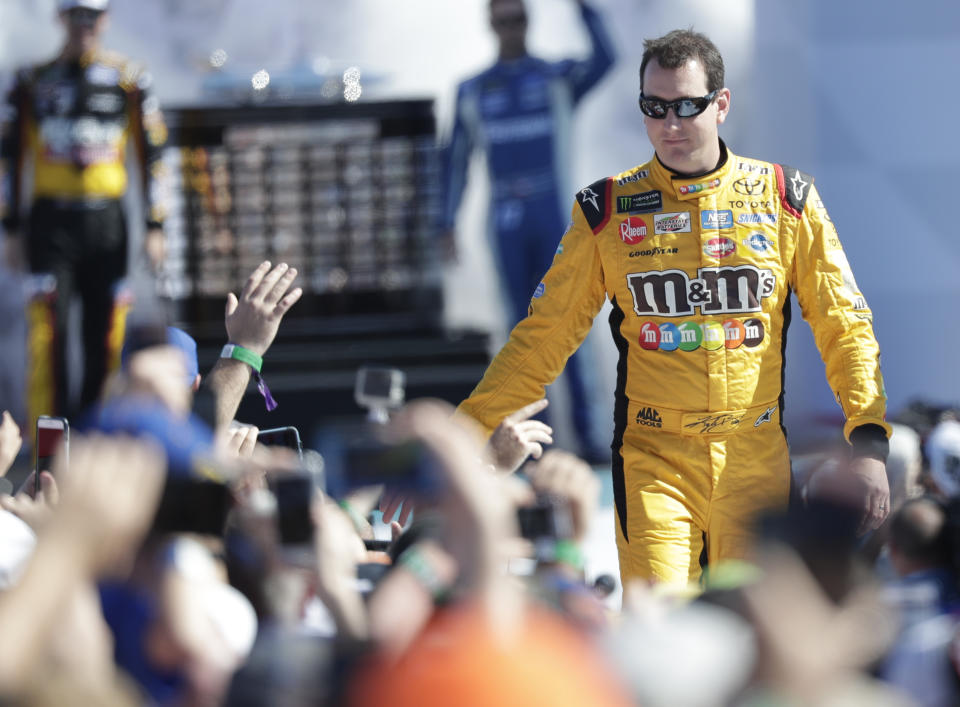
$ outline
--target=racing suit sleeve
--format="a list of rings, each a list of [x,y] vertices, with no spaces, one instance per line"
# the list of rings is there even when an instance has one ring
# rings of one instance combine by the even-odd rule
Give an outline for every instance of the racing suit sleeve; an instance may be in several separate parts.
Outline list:
[[[152,90],[152,77],[148,72],[140,70],[136,76],[130,95],[130,124],[140,166],[145,208],[146,224],[148,229],[161,227],[167,210],[165,166],[163,162],[163,152],[167,139],[167,129],[156,96]]]
[[[606,74],[615,62],[615,54],[612,40],[607,32],[601,16],[595,9],[585,3],[581,7],[581,14],[591,42],[591,53],[585,60],[569,60],[562,63],[562,73],[570,83],[574,106],[578,103],[589,90]]]
[[[26,153],[25,136],[25,127],[28,90],[24,78],[18,74],[17,78],[10,90],[0,111],[0,186],[0,217],[4,230],[9,234],[17,230],[19,223],[19,209],[21,194],[22,171]]]
[[[458,88],[453,126],[449,141],[443,149],[442,160],[442,178],[443,196],[440,227],[444,232],[453,229],[457,213],[465,188],[470,155],[473,148],[473,141],[466,114],[470,110],[473,103],[468,97],[465,84],[461,84]]]
[[[479,423],[488,435],[507,415],[544,396],[544,387],[555,380],[562,371],[567,360],[582,343],[605,299],[604,277],[597,241],[582,213],[580,206],[574,204],[572,223],[563,237],[553,262],[531,300],[528,316],[515,326],[507,342],[491,363],[481,380],[469,397],[457,409],[458,414],[465,414]]]
[[[888,438],[892,430],[885,421],[886,398],[879,360],[879,349],[872,327],[872,315],[857,285],[833,224],[830,219],[812,182],[796,229],[796,248],[791,280],[804,316],[812,328],[817,346],[825,363],[827,380],[846,417],[844,435],[849,442],[852,430],[863,426],[879,426]]]

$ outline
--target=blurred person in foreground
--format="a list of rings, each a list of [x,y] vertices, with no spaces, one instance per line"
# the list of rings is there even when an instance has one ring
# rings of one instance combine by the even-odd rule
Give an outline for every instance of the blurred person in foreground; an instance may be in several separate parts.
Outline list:
[[[585,59],[550,62],[528,55],[526,44],[528,17],[524,0],[490,0],[490,25],[498,41],[498,59],[490,68],[458,85],[453,131],[445,148],[443,222],[445,245],[452,253],[456,215],[464,192],[471,153],[477,148],[483,152],[491,184],[488,223],[489,238],[506,298],[506,309],[510,327],[526,316],[529,299],[554,256],[562,229],[570,166],[568,157],[572,111],[585,95],[607,73],[614,61],[613,47],[597,11],[582,0],[577,3],[591,43],[591,54]],[[598,440],[596,415],[592,414],[592,376],[584,354],[570,358],[566,370],[570,392],[573,429],[579,440],[581,455],[596,463],[609,463],[610,453]]]
[[[143,197],[145,226],[144,250],[152,268],[160,268],[164,254],[163,220],[165,211],[160,184],[167,131],[152,86],[152,76],[133,61],[102,48],[101,39],[107,24],[108,0],[58,0],[59,15],[67,36],[60,54],[48,63],[20,71],[7,99],[0,155],[4,164],[2,213],[8,259],[20,264],[24,259],[31,272],[53,274],[57,289],[42,301],[50,311],[31,315],[31,416],[41,413],[72,416],[78,408],[71,404],[66,350],[68,313],[75,294],[83,304],[83,334],[84,368],[79,410],[96,400],[108,370],[116,365],[122,337],[125,302],[118,296],[118,284],[127,272],[128,233],[122,201],[130,180],[125,164],[128,141],[135,148]],[[20,214],[23,204],[31,204],[28,215]],[[32,183],[25,182],[32,169]]]
[[[72,442],[69,470],[62,456],[55,461],[54,470],[58,483],[57,499],[23,500],[15,506],[37,534],[36,546],[17,581],[0,593],[0,632],[13,648],[0,669],[0,699],[6,704],[138,704],[138,694],[113,664],[111,642],[100,612],[93,583],[102,577],[124,572],[148,528],[161,492],[164,474],[163,456],[151,443],[76,434]]]
[[[884,391],[870,311],[856,284],[836,232],[810,176],[794,168],[734,155],[718,136],[731,106],[731,91],[724,86],[723,58],[707,36],[679,29],[646,43],[640,70],[640,106],[655,155],[649,162],[583,188],[577,195],[571,222],[552,266],[531,301],[529,316],[519,324],[459,412],[491,430],[507,415],[538,398],[585,336],[605,299],[613,304],[609,326],[619,352],[612,471],[621,577],[681,585],[700,580],[702,553],[710,563],[750,555],[752,519],[760,510],[787,506],[791,480],[789,454],[782,422],[785,329],[790,321],[790,293],[795,292],[826,364],[827,378],[847,419],[843,432],[853,449],[846,473],[857,482],[862,532],[880,525],[888,513],[889,493],[884,463],[888,449]]]
[[[901,623],[897,639],[880,667],[880,677],[914,699],[917,705],[944,705],[960,703],[960,666],[951,663],[951,652],[956,643],[960,589],[957,584],[956,551],[957,503],[947,504],[928,496],[908,501],[892,516],[888,541],[889,560],[898,577],[886,584],[886,597]]]
[[[259,371],[284,314],[300,296],[300,288],[290,289],[297,271],[283,263],[274,266],[265,261],[250,274],[238,296],[231,293],[226,301],[225,324],[231,347],[243,347],[244,358],[222,357],[201,385],[194,340],[185,332],[155,319],[135,317],[124,346],[123,368],[108,385],[106,399],[86,416],[81,426],[113,434],[126,433],[151,438],[161,445],[170,469],[159,512],[129,576],[100,584],[102,608],[114,636],[116,661],[151,699],[161,704],[187,702],[219,703],[233,673],[250,651],[258,627],[253,602],[227,582],[227,570],[223,561],[225,532],[233,517],[252,503],[251,494],[264,486],[264,468],[281,463],[265,451],[255,460],[256,427],[230,425],[253,370]],[[211,429],[191,411],[195,393],[207,398],[217,429],[217,445]]]
[[[508,576],[502,565],[512,541],[518,537],[516,505],[530,502],[534,490],[516,486],[517,478],[494,473],[482,464],[479,437],[451,422],[449,405],[433,401],[415,401],[403,410],[390,425],[397,439],[417,439],[426,445],[435,461],[440,491],[429,504],[436,517],[436,530],[407,545],[369,600],[369,632],[376,651],[358,666],[348,686],[344,704],[363,705],[379,704],[387,694],[392,705],[491,704],[610,705],[628,704],[616,677],[603,665],[593,645],[561,617],[528,601],[515,578]],[[576,497],[564,488],[568,478],[581,490],[583,474],[593,474],[581,461],[571,465],[569,458],[545,455],[540,464],[553,481],[537,484],[543,492]],[[577,503],[583,510],[592,504],[589,492]]]
[[[940,498],[945,499],[960,496],[960,422],[948,412],[931,430],[924,441],[924,450],[928,464],[928,482],[934,494]]]
[[[391,563],[371,589],[362,593],[356,580],[363,575],[364,549],[345,504],[318,493],[313,507],[315,565],[311,584],[333,619],[336,631],[319,633],[303,615],[303,588],[281,580],[289,575],[267,534],[249,534],[245,556],[259,555],[265,570],[262,580],[280,592],[273,591],[251,658],[235,676],[226,703],[230,705],[275,704],[372,704],[388,693],[393,704],[491,704],[506,701],[535,704],[621,704],[615,680],[598,662],[586,635],[576,629],[597,612],[583,611],[585,591],[548,592],[547,600],[562,594],[579,602],[552,604],[558,611],[545,611],[539,589],[532,582],[533,597],[505,570],[504,559],[518,556],[517,505],[531,502],[535,490],[571,504],[574,520],[571,546],[581,537],[594,508],[599,487],[588,464],[562,452],[547,453],[535,466],[527,466],[532,483],[529,488],[507,473],[524,458],[539,423],[504,435],[522,444],[500,443],[493,455],[503,467],[482,464],[479,439],[451,422],[449,405],[433,401],[414,401],[399,412],[383,431],[382,445],[423,445],[417,472],[418,515],[413,525],[395,539],[390,548]],[[550,571],[572,580],[582,574],[573,551],[552,558]]]

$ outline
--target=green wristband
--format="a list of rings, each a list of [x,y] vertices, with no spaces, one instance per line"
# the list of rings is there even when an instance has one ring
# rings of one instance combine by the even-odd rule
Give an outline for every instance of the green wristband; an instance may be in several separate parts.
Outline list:
[[[359,532],[365,528],[368,524],[366,520],[346,499],[338,501],[338,504],[349,517],[354,526],[355,530]]]
[[[424,555],[416,546],[412,546],[402,553],[398,559],[397,564],[407,569],[417,580],[431,596],[435,602],[444,602],[449,596],[450,587],[441,578]]]
[[[584,567],[584,563],[583,554],[578,544],[571,540],[563,539],[556,541],[554,548],[554,562],[564,564],[578,571],[582,571]]]
[[[263,358],[252,351],[241,346],[235,344],[228,343],[223,348],[219,357],[237,360],[247,364],[257,373],[261,371],[263,363]]]

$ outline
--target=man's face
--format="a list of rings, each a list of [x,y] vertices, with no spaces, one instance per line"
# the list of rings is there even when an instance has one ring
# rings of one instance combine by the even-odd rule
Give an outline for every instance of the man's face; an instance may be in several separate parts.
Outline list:
[[[497,36],[503,52],[510,55],[522,52],[525,46],[525,39],[527,27],[527,17],[525,7],[522,0],[496,0],[490,4],[490,15],[491,27]]]
[[[719,158],[718,127],[724,120],[729,109],[730,91],[724,87],[702,114],[680,119],[673,108],[669,109],[665,118],[659,119],[644,116],[644,122],[649,139],[662,163],[676,171],[686,173],[698,173],[712,169]],[[678,69],[665,69],[654,59],[649,62],[645,69],[643,79],[643,96],[669,101],[683,98],[702,97],[708,93],[707,80],[703,65],[697,59],[692,59]]]
[[[131,391],[147,395],[158,399],[172,412],[178,416],[186,416],[192,407],[193,391],[187,383],[187,366],[184,352],[176,347],[168,345],[150,346],[131,355],[127,364],[127,372]]]
[[[67,33],[67,45],[81,53],[94,48],[106,26],[106,12],[77,7],[59,13]]]

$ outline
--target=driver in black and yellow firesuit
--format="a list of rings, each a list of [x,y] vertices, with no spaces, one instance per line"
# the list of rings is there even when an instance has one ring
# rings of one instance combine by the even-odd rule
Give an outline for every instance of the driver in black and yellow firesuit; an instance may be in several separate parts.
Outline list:
[[[127,224],[121,204],[129,179],[125,163],[128,144],[134,147],[139,165],[146,221],[145,250],[152,266],[159,267],[164,252],[161,153],[167,133],[156,98],[151,92],[151,77],[139,65],[101,47],[109,0],[61,0],[58,12],[67,32],[62,52],[51,62],[19,71],[4,106],[0,159],[3,167],[2,210],[8,260],[16,267],[24,257],[32,273],[49,273],[55,278],[55,288],[32,301],[29,307],[29,347],[28,414],[70,414],[65,346],[69,305],[76,294],[82,300],[84,369],[80,408],[88,406],[98,395],[107,371],[118,363],[126,301],[117,295],[127,267]]]

